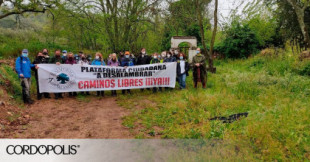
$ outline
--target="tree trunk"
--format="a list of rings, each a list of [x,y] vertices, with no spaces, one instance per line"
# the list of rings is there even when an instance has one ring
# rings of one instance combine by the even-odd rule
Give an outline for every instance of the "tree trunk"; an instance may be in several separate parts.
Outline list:
[[[204,31],[203,20],[201,11],[200,7],[201,7],[199,3],[199,0],[196,0],[196,6],[197,10],[198,14],[197,12],[197,17],[200,29],[201,39],[202,44],[204,49],[204,53],[203,53],[206,57],[207,59],[208,57],[208,61],[210,59],[207,48],[205,42]]]
[[[209,61],[209,70],[213,73],[217,72],[216,71],[216,70],[213,66],[213,52],[215,40],[217,32],[218,20],[217,14],[218,10],[218,0],[215,0],[215,4],[214,17],[214,27],[212,37],[210,48]]]
[[[305,40],[306,46],[309,50],[310,48],[310,39],[309,35],[305,22],[304,23],[305,9],[309,6],[306,3],[306,1],[304,7],[302,8],[297,4],[296,0],[287,0],[290,5],[291,3],[291,5],[295,11],[295,13],[296,13],[300,28],[301,28],[302,33],[304,37],[304,42]]]

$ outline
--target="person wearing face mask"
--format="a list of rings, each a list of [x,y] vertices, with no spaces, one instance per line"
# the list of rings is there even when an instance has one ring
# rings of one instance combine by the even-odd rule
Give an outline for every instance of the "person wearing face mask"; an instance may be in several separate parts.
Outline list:
[[[108,66],[117,67],[120,65],[119,61],[118,61],[116,53],[113,53],[111,56],[111,58],[108,62]],[[112,96],[117,96],[117,91],[116,90],[112,90],[111,92]]]
[[[22,52],[21,56],[20,56],[16,59],[15,66],[16,73],[17,73],[19,77],[21,82],[22,90],[23,100],[25,104],[33,104],[34,102],[35,101],[31,100],[30,94],[31,80],[31,68],[38,68],[36,65],[32,64],[31,63],[29,58],[28,57],[28,51],[27,49],[23,49]]]
[[[99,52],[97,52],[95,56],[95,59],[93,60],[91,65],[102,66],[106,66],[105,62],[103,60],[102,54]],[[97,96],[98,96],[102,95],[100,96],[104,97],[104,91],[97,91]]]
[[[188,73],[189,69],[189,65],[186,58],[185,54],[181,53],[178,56],[179,60],[178,58],[177,65],[177,74],[178,82],[180,86],[180,88],[181,90],[186,88],[186,77],[190,75]]]
[[[91,55],[87,55],[87,57],[86,57],[89,63],[93,62],[92,61],[92,56]]]
[[[172,57],[172,53],[170,52],[168,52],[166,57],[164,61],[164,63],[173,62],[175,62],[174,57]]]
[[[124,57],[124,52],[120,52],[118,58],[119,62],[121,63],[121,62]]]
[[[64,63],[61,57],[61,50],[57,50],[56,49],[55,54],[54,56],[50,58],[49,63],[52,64],[60,65],[60,64]],[[58,99],[63,98],[62,93],[54,93],[55,97],[55,99]]]
[[[149,56],[148,55],[146,52],[146,50],[147,49],[143,48],[142,47],[141,52],[137,59],[137,65],[145,65],[150,64],[150,62],[152,58]]]
[[[43,55],[44,55],[48,62],[49,62],[50,57],[48,52],[48,48],[47,50],[46,48],[42,50]]]
[[[158,57],[158,53],[154,53],[152,56],[152,60],[151,60],[150,64],[156,64],[160,63],[160,61]],[[153,87],[153,93],[156,93],[157,91],[157,87]],[[163,88],[159,87],[159,91],[162,91],[162,89]]]
[[[90,65],[90,64],[85,55],[86,54],[82,54],[81,56],[81,60],[80,61],[79,60],[77,64],[81,65],[82,66],[86,65]],[[81,93],[83,96],[86,92],[86,95],[90,95],[91,94],[87,91],[85,92],[81,92]]]
[[[164,63],[164,61],[166,58],[166,51],[163,51],[161,54],[161,56],[160,63]]]
[[[130,58],[130,53],[131,52],[127,51],[126,50],[125,55],[122,60],[121,62],[121,66],[127,68],[129,66],[134,66],[134,63],[131,57]],[[127,91],[128,94],[132,94],[131,93],[130,89],[126,89],[128,90],[123,90],[122,91],[123,96],[126,92]]]
[[[69,64],[73,65],[77,63],[74,57],[74,54],[71,52],[69,52],[67,56],[67,60],[66,60],[65,64]],[[69,92],[69,97],[76,96],[77,96],[77,92]]]
[[[42,95],[46,98],[51,98],[49,94],[50,93],[39,93],[39,87],[38,74],[38,70],[36,68],[32,68],[32,69],[35,73],[36,84],[37,88],[37,98],[38,100],[42,99]],[[34,61],[33,60],[33,64],[47,64],[48,62],[46,58],[45,57],[42,52],[39,52]]]
[[[153,59],[146,53],[146,49],[144,48],[142,48],[140,53],[136,60],[136,65],[146,65],[151,63],[149,62]],[[142,87],[141,89],[140,89],[142,93],[144,90]],[[148,90],[150,90],[149,87]]]
[[[176,48],[176,50],[174,50],[174,54],[173,55],[174,61],[177,61],[178,59],[179,52]]]
[[[80,66],[86,65],[90,65],[90,64],[85,55],[86,54],[82,54],[81,56],[81,60],[79,60],[77,64],[82,65]]]
[[[206,88],[206,76],[207,78],[206,63],[205,65],[206,60],[205,56],[201,54],[201,52],[200,48],[197,48],[197,53],[193,58],[192,64],[193,66],[193,73],[194,83],[194,87],[197,88],[198,82],[201,82],[203,86],[203,88]]]
[[[64,50],[62,51],[62,55],[61,59],[62,57],[62,62],[66,62],[67,58],[67,52],[68,51]]]

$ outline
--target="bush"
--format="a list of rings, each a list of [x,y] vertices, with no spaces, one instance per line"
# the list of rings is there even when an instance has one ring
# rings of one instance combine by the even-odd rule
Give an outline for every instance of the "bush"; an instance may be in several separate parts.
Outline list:
[[[298,65],[296,66],[295,70],[299,75],[306,76],[310,76],[310,61],[306,61],[308,62],[302,62]]]
[[[226,31],[226,37],[222,43],[215,47],[215,50],[220,52],[224,54],[227,58],[246,58],[250,56],[250,55],[258,52],[259,41],[255,33],[255,32],[252,31],[248,25],[242,25],[238,22],[233,22],[235,23],[232,23],[230,28]]]

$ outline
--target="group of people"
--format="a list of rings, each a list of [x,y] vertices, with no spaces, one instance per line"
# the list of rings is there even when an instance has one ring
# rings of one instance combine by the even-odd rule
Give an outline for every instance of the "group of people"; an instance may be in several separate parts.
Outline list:
[[[177,62],[177,79],[181,89],[186,89],[186,78],[190,69],[190,65],[187,60],[185,54],[180,52],[177,50],[164,51],[160,54],[154,52],[152,55],[148,55],[145,48],[142,48],[140,54],[136,57],[128,51],[121,52],[117,55],[116,53],[110,54],[108,58],[104,59],[102,54],[99,52],[96,53],[94,59],[92,59],[91,55],[87,55],[80,51],[79,54],[74,54],[65,50],[56,50],[53,56],[50,57],[48,49],[44,49],[38,53],[35,59],[32,63],[28,57],[29,53],[27,49],[23,50],[21,55],[16,60],[15,69],[21,81],[23,99],[24,103],[31,104],[34,102],[30,99],[31,71],[32,69],[35,73],[35,77],[37,85],[37,99],[39,100],[43,97],[47,98],[51,98],[49,93],[39,93],[38,70],[37,64],[58,64],[56,65],[67,64],[92,65],[97,66],[118,66],[125,67],[137,65],[142,65],[162,63]],[[197,88],[198,81],[202,83],[203,88],[206,88],[206,75],[205,56],[201,54],[200,48],[197,48],[197,53],[194,57],[191,66],[193,70],[194,87]],[[63,98],[63,93],[55,93],[55,99]],[[130,88],[127,90],[122,90],[122,94],[131,94]],[[97,96],[104,96],[104,91],[97,91]],[[78,92],[69,92],[69,96],[76,96]],[[162,91],[162,88],[153,88],[153,92]],[[112,90],[112,96],[116,96],[117,94],[116,90]],[[83,94],[89,95],[89,92],[80,92]],[[142,92],[145,89],[141,89]]]

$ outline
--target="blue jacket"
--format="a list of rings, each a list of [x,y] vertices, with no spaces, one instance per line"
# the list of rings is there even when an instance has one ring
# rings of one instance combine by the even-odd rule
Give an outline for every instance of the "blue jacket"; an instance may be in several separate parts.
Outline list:
[[[17,58],[15,64],[15,69],[19,77],[20,77],[20,74],[23,74],[24,76],[24,78],[30,78],[31,76],[31,68],[35,67],[35,65],[33,64],[31,64],[30,59],[27,57],[23,57],[21,56]]]
[[[104,61],[100,62],[102,61],[96,59],[94,60],[93,60],[91,65],[96,65],[101,66],[99,65],[105,66],[106,65]]]
[[[132,58],[127,58],[123,57],[121,61],[121,65],[122,67],[129,66],[134,66],[134,63]]]

